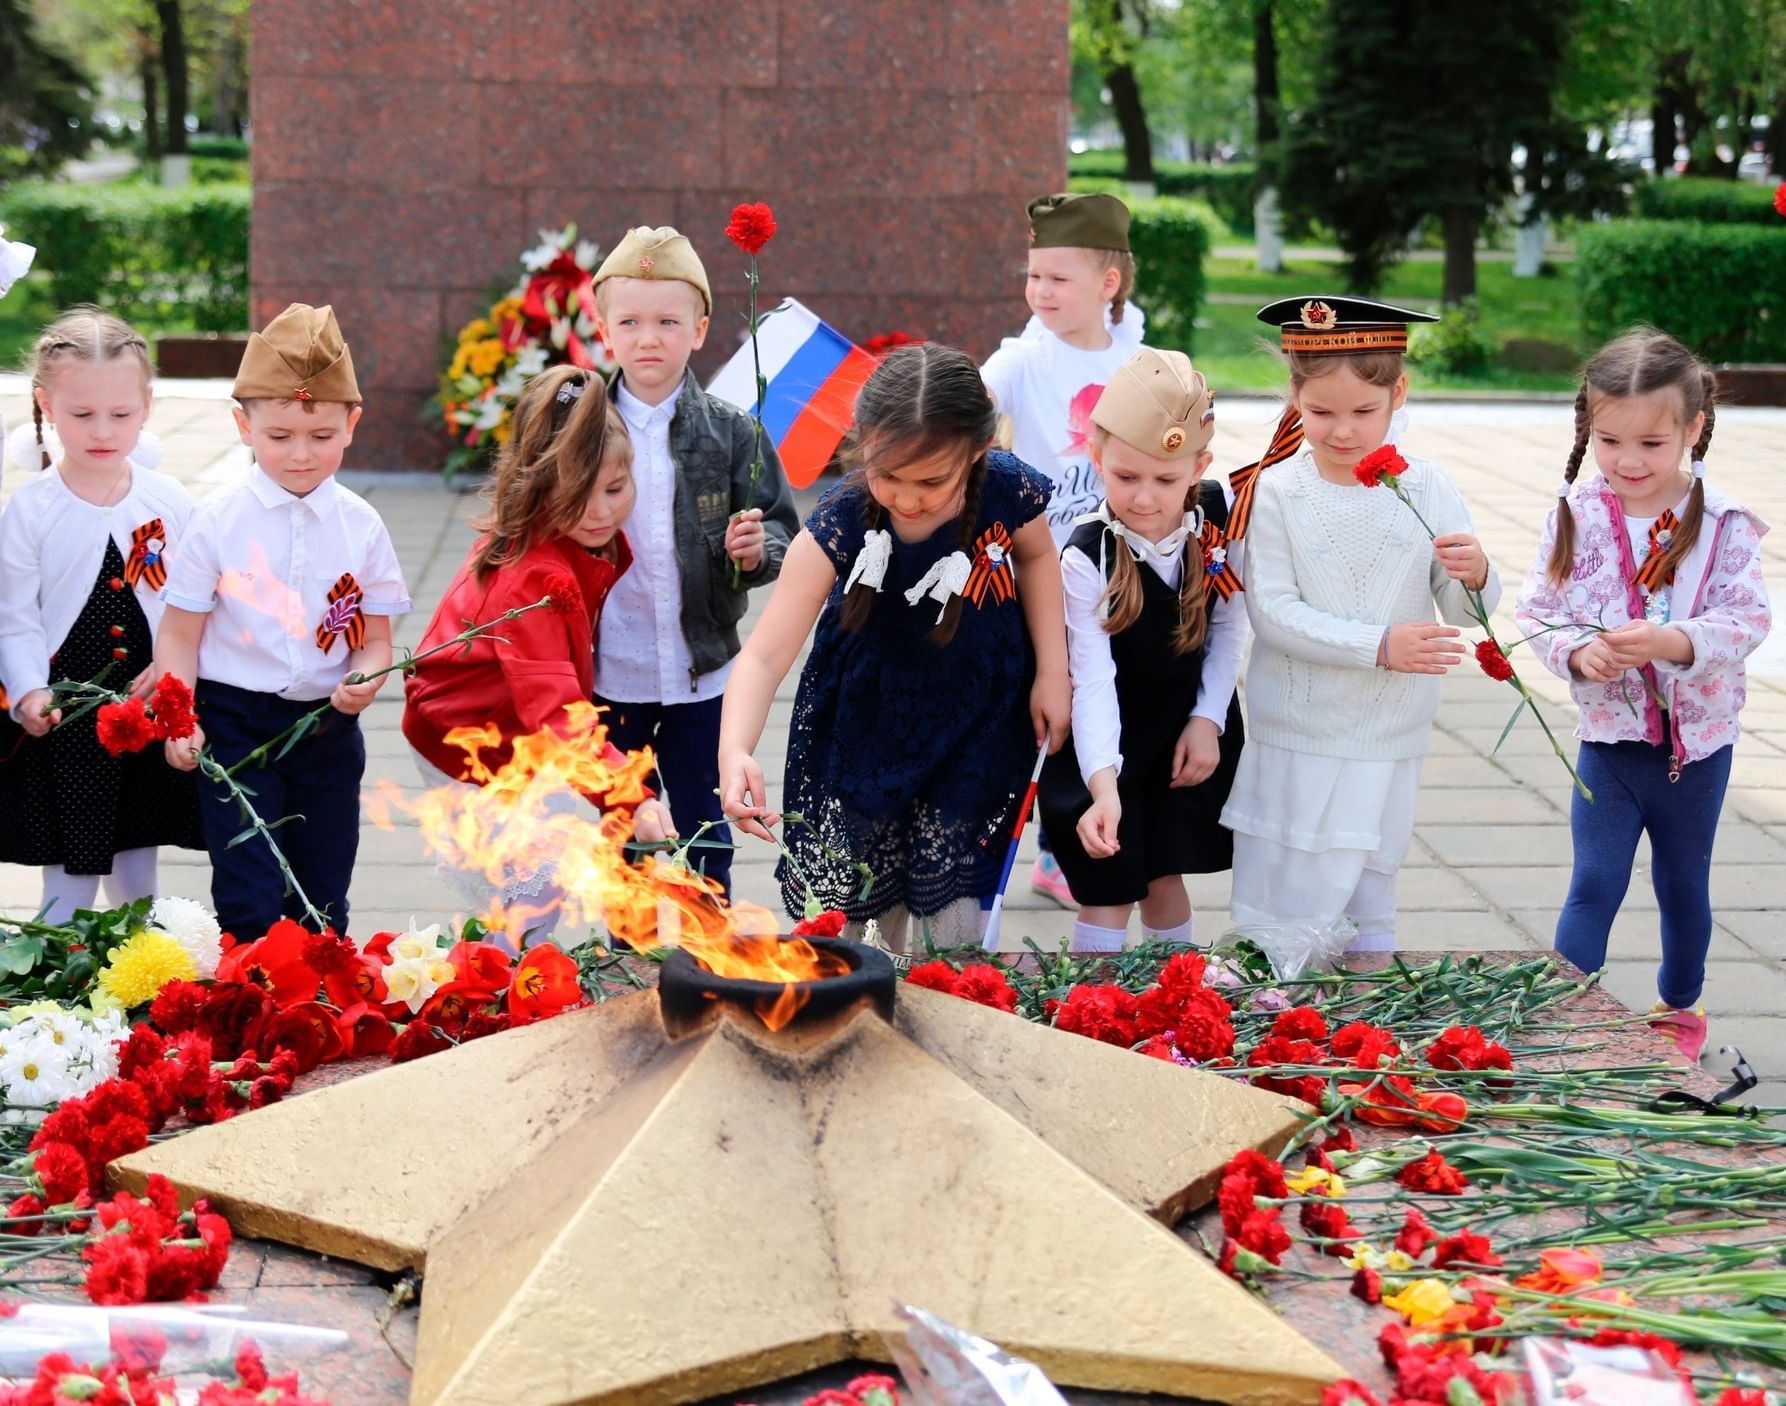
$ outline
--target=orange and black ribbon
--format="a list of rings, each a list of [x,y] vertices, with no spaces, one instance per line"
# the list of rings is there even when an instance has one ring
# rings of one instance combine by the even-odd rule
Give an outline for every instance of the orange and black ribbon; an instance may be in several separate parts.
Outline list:
[[[1261,460],[1230,473],[1229,482],[1234,498],[1226,533],[1227,540],[1237,541],[1243,538],[1250,521],[1250,515],[1258,477],[1263,470],[1283,461],[1296,453],[1304,442],[1302,424],[1298,410],[1293,406],[1286,406],[1265,453]]]
[[[164,558],[166,538],[163,522],[160,518],[155,518],[133,530],[131,550],[124,564],[123,577],[132,588],[144,581],[152,591],[159,591],[166,585],[167,573]]]
[[[1230,537],[1219,525],[1205,519],[1199,535],[1207,587],[1214,589],[1225,601],[1245,588],[1227,559]]]
[[[989,588],[998,602],[1007,602],[1015,598],[1014,574],[1010,563],[1011,539],[1001,522],[996,522],[975,541],[971,571],[963,593],[977,607],[981,606]]]
[[[1678,520],[1672,509],[1665,509],[1651,526],[1648,537],[1648,554],[1634,575],[1634,583],[1650,593],[1672,584],[1674,577],[1673,569],[1664,572],[1663,560],[1669,550],[1674,532],[1678,529]]]
[[[337,638],[344,638],[350,652],[364,646],[366,626],[362,605],[362,592],[353,573],[343,573],[328,593],[328,608],[316,631],[316,643],[326,655]]]

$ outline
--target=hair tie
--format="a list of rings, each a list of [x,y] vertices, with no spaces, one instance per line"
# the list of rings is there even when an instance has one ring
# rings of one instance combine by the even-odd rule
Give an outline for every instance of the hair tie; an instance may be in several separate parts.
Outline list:
[[[1691,474],[1697,480],[1703,480],[1706,475],[1706,465],[1703,459],[1696,458],[1691,461]]]
[[[1571,491],[1571,483],[1567,478],[1559,482],[1556,489],[1556,496],[1560,499],[1566,499]]]
[[[587,386],[587,378],[586,374],[574,381],[568,379],[560,385],[555,397],[556,401],[561,404],[567,404],[581,398]]]

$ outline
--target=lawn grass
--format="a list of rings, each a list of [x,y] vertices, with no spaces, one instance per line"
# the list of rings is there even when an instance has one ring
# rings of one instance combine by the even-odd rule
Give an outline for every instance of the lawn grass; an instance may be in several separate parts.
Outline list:
[[[1410,376],[1415,388],[1509,391],[1573,391],[1578,384],[1573,369],[1559,368],[1583,356],[1575,282],[1566,266],[1553,276],[1515,280],[1507,262],[1478,262],[1477,270],[1482,329],[1499,344],[1517,339],[1549,369],[1500,364],[1470,377],[1444,376],[1414,368]],[[1253,317],[1258,307],[1283,296],[1338,294],[1344,287],[1343,269],[1336,263],[1308,259],[1289,266],[1283,274],[1260,273],[1249,260],[1214,257],[1205,262],[1209,297],[1198,320],[1193,357],[1216,389],[1281,391],[1285,377],[1268,328]],[[1391,268],[1377,297],[1416,310],[1437,311],[1444,266],[1435,261],[1404,262]]]

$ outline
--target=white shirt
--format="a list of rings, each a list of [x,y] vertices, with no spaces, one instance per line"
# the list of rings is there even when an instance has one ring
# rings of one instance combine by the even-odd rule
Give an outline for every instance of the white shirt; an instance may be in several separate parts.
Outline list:
[[[359,607],[366,615],[398,616],[412,607],[386,526],[372,506],[330,477],[302,498],[287,492],[256,466],[245,482],[202,503],[194,513],[162,597],[168,605],[212,616],[205,624],[198,655],[198,678],[299,701],[326,699],[349,671],[350,647],[338,636],[323,647],[317,632],[330,608],[329,592],[350,572],[359,591]]]
[[[662,404],[650,407],[631,394],[622,381],[616,388],[616,405],[631,434],[636,501],[623,529],[634,551],[634,565],[616,581],[604,605],[597,651],[596,690],[603,697],[621,702],[693,703],[718,697],[724,690],[731,664],[694,679],[692,655],[683,632],[681,574],[674,519],[677,472],[669,449],[669,428],[681,390],[680,384]]]
[[[1061,557],[1072,686],[1072,732],[1081,775],[1088,785],[1095,772],[1112,766],[1120,776],[1123,763],[1120,747],[1121,723],[1116,690],[1116,669],[1099,602],[1106,582],[1097,562],[1071,546]],[[1246,607],[1240,594],[1224,600],[1212,589],[1208,591],[1209,621],[1198,694],[1189,716],[1208,718],[1222,732],[1238,680],[1247,637]],[[1163,563],[1150,555],[1143,560],[1172,589],[1179,587],[1185,558],[1183,553]],[[1121,542],[1109,541],[1108,550],[1129,550]]]
[[[1108,347],[1091,352],[1075,348],[1044,329],[1039,337],[1007,339],[980,370],[1000,412],[1012,418],[1014,454],[1053,482],[1055,491],[1045,513],[1057,548],[1063,547],[1077,519],[1096,508],[1103,496],[1102,479],[1090,460],[1091,412],[1109,379],[1133,354],[1133,345],[1114,334]]]
[[[105,508],[86,501],[71,491],[56,468],[22,483],[0,520],[0,677],[15,713],[24,696],[48,685],[50,664],[91,595],[109,536],[127,562],[132,554],[134,531],[160,520],[163,525],[162,551],[169,566],[177,559],[194,506],[185,488],[171,477],[132,465],[129,491],[116,503]],[[157,627],[164,609],[151,582],[144,577],[133,588],[152,632]],[[153,662],[143,658],[111,678],[124,683]]]

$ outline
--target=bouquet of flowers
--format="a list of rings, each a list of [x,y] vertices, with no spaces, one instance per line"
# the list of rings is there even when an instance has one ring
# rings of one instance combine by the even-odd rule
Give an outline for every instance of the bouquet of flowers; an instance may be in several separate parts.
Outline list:
[[[615,365],[596,336],[593,277],[602,253],[591,241],[579,240],[573,223],[557,233],[541,230],[539,244],[522,255],[519,281],[493,303],[488,313],[471,320],[460,329],[433,404],[453,442],[443,469],[448,479],[461,470],[479,468],[509,439],[513,405],[525,382],[550,366],[567,363],[609,377]]]

